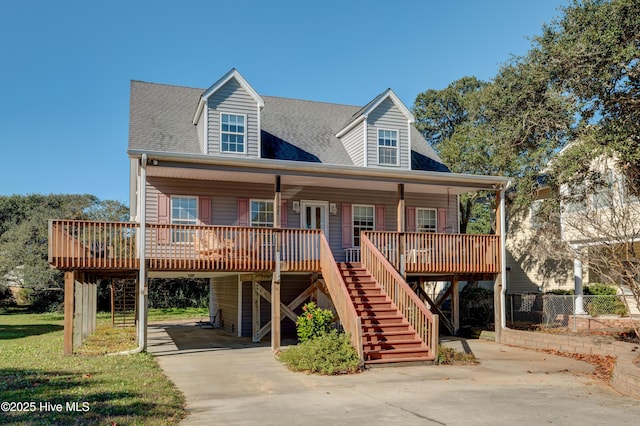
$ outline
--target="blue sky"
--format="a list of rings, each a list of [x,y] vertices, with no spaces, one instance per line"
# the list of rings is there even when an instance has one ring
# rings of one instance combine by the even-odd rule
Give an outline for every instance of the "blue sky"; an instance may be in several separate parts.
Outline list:
[[[528,38],[541,32],[542,24],[550,22],[568,0],[479,0],[313,1],[163,1],[76,1],[4,1],[0,13],[0,195],[39,193],[91,193],[102,199],[128,200],[128,168],[127,149],[130,80],[134,80],[206,88],[234,66],[260,94],[359,105],[363,105],[389,86],[410,108],[417,94],[428,89],[441,89],[460,77],[471,75],[487,80],[494,77],[500,65],[514,55],[525,55],[530,45]]]

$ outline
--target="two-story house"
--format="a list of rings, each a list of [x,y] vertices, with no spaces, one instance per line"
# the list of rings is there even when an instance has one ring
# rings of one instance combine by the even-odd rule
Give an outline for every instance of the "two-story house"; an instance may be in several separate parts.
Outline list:
[[[498,279],[504,264],[500,235],[478,236],[458,234],[458,195],[469,191],[492,190],[504,200],[505,178],[451,173],[415,128],[412,113],[389,88],[362,107],[259,95],[235,68],[231,70],[206,90],[134,81],[131,85],[130,135],[129,139],[131,224],[52,221],[50,263],[67,272],[68,292],[81,283],[80,274],[131,274],[138,277],[139,337],[141,348],[145,345],[147,278],[185,276],[210,279],[210,316],[231,333],[259,340],[270,333],[273,348],[279,347],[281,333],[292,329],[301,304],[312,297],[332,306],[342,326],[365,361],[379,362],[434,358],[437,341],[437,319],[409,287],[406,280],[461,279],[473,275]],[[67,342],[68,351],[82,338]],[[98,240],[101,251],[92,250]]]

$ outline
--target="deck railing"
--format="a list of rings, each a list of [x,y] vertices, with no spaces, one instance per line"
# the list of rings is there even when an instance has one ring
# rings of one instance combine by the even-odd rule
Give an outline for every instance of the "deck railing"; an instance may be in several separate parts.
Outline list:
[[[135,223],[68,220],[49,220],[49,244],[48,251],[49,263],[60,269],[90,269],[94,268],[105,269],[135,269],[139,267],[137,251],[137,233],[139,225]]]
[[[151,270],[209,270],[232,271],[270,271],[274,269],[275,253],[278,246],[281,251],[281,271],[320,271],[320,230],[257,228],[226,226],[208,226],[165,224],[147,224],[145,256]],[[58,269],[137,269],[139,265],[137,246],[139,235],[139,224],[133,223],[80,221],[74,220],[51,220],[49,226],[49,262]]]
[[[403,270],[408,273],[500,273],[500,237],[495,235],[449,234],[425,233],[405,233],[369,231],[363,233],[397,270]]]
[[[320,233],[320,268],[325,284],[327,287],[343,328],[345,332],[349,335],[353,346],[358,351],[359,359],[364,360],[361,319],[356,311],[341,274],[336,263],[329,245],[324,234]]]
[[[438,335],[438,316],[429,311],[424,304],[388,260],[385,255],[377,249],[367,235],[363,234],[361,238],[361,260],[363,265],[382,287],[388,296],[392,300],[426,345],[431,349],[431,353],[437,355]]]

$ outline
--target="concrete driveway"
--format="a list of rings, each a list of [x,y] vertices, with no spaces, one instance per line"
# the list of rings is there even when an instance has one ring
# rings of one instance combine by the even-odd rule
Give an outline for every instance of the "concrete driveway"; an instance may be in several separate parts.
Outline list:
[[[586,363],[544,353],[504,346],[489,341],[469,340],[467,344],[481,363],[474,366],[420,366],[371,369],[357,375],[326,377],[290,372],[276,360],[267,344],[255,345],[248,339],[229,336],[220,330],[201,328],[192,322],[177,324],[151,324],[148,330],[150,352],[154,354],[165,373],[185,395],[190,414],[182,424],[189,425],[231,424],[236,425],[306,425],[321,424],[360,425],[365,424],[438,425],[527,424],[584,425],[635,424],[640,418],[640,401],[621,396],[606,385],[591,378],[592,367]]]

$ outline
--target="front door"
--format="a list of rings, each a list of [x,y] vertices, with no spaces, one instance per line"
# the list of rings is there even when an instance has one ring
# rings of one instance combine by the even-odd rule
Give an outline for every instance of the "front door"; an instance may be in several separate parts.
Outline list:
[[[322,230],[328,239],[328,202],[320,201],[303,201],[301,203],[301,228],[306,229],[318,229]]]

